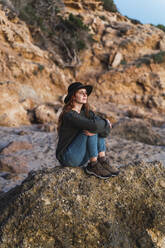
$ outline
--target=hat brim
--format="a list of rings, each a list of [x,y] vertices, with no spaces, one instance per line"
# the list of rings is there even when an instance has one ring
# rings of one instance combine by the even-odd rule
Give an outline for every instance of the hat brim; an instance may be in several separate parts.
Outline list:
[[[93,86],[91,85],[83,85],[85,86],[80,86],[78,87],[67,95],[64,100],[64,102],[66,105],[69,101],[71,97],[74,93],[80,89],[86,89],[88,97],[90,95],[93,89]]]

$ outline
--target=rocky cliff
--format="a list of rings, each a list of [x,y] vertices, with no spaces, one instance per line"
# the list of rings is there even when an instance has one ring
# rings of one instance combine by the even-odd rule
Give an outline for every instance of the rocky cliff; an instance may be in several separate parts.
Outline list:
[[[95,248],[93,247],[130,248],[137,248],[141,247],[150,248],[165,248],[165,241],[165,169],[159,162],[153,163],[139,163],[130,165],[122,169],[119,176],[105,180],[101,180],[84,174],[83,169],[65,168],[66,169],[57,168],[30,173],[28,177],[23,184],[8,192],[5,196],[1,196],[0,203],[0,248],[14,247],[29,248],[39,247],[44,248],[63,247],[72,248],[81,247]]]
[[[71,0],[59,1],[29,1],[0,1],[0,50],[1,54],[0,63],[0,72],[1,76],[0,89],[0,125],[15,126],[29,124],[35,121],[31,114],[35,107],[44,103],[58,103],[66,91],[68,85],[73,81],[77,80],[94,85],[95,89],[91,103],[92,106],[98,100],[107,106],[115,105],[119,107],[123,106],[125,110],[133,111],[136,107],[146,115],[149,113],[154,116],[159,115],[165,112],[165,95],[164,97],[165,79],[164,69],[165,61],[165,33],[152,25],[144,25],[135,22],[117,13],[106,11],[103,7],[103,1],[75,1]]]

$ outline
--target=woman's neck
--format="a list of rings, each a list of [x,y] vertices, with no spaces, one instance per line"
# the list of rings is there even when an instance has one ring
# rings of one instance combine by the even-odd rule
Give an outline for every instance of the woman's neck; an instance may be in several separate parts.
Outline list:
[[[75,106],[71,109],[73,110],[79,113],[80,113],[82,108],[83,104],[78,104],[74,105]]]

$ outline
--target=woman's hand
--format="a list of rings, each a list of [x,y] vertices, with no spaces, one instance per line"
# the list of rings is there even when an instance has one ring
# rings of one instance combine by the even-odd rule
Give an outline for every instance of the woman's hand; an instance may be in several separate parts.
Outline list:
[[[92,133],[87,130],[83,130],[83,132],[86,134],[84,135],[91,136],[95,135],[95,133]]]
[[[110,126],[110,128],[112,128],[112,124],[110,123],[109,119],[106,119]]]

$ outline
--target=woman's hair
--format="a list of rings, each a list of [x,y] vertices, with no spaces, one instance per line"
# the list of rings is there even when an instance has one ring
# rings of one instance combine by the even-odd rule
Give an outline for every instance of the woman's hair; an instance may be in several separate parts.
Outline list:
[[[57,129],[58,133],[59,133],[61,125],[62,125],[63,117],[64,113],[69,112],[74,106],[74,102],[73,104],[74,99],[73,99],[75,95],[75,93],[71,98],[67,104],[65,104],[59,117],[58,122]],[[85,112],[85,116],[88,117],[89,117],[89,112],[90,108],[88,103],[84,103],[82,108],[83,108]]]

